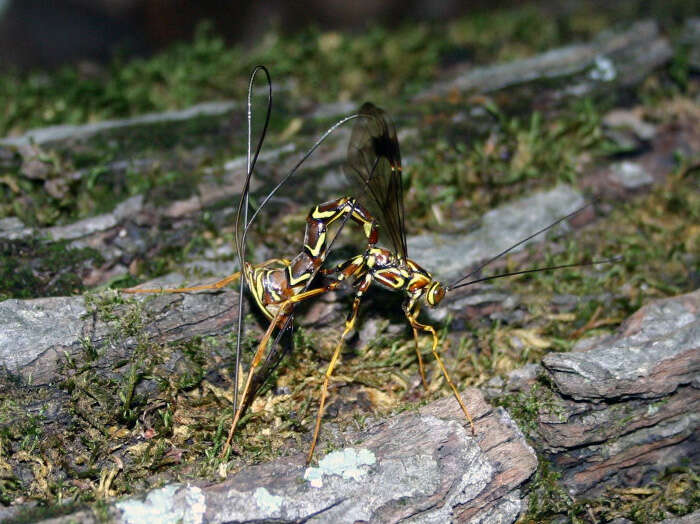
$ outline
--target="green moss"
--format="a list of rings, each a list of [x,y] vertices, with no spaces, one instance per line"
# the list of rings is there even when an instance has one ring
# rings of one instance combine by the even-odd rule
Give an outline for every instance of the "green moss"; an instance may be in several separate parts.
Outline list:
[[[55,72],[7,73],[0,78],[0,102],[5,109],[0,116],[0,134],[16,133],[28,128],[62,123],[73,124],[185,107],[197,102],[221,99],[243,100],[247,84],[247,75],[255,64],[263,63],[269,66],[277,78],[294,78],[297,83],[292,89],[317,101],[366,98],[389,100],[397,95],[410,96],[435,77],[439,67],[455,61],[469,59],[478,63],[488,63],[519,58],[576,40],[585,40],[617,20],[654,17],[673,31],[692,11],[682,2],[631,2],[594,9],[584,4],[564,12],[550,13],[546,7],[527,6],[478,12],[448,22],[407,24],[392,31],[372,25],[360,35],[308,30],[287,37],[270,32],[251,48],[240,46],[230,47],[206,25],[202,25],[191,42],[178,44],[147,59],[124,60],[118,58],[106,67],[88,71],[77,67],[65,67]],[[284,105],[287,96],[277,102]]]
[[[567,492],[560,482],[560,474],[554,470],[547,459],[540,456],[538,460],[538,468],[529,487],[528,513],[523,520],[527,522],[543,522],[545,517],[550,517],[563,514],[571,516],[574,500]]]
[[[29,298],[45,296],[58,296],[75,294],[84,290],[83,277],[93,268],[101,264],[103,259],[99,252],[91,248],[72,248],[67,241],[51,243],[36,239],[26,239],[27,240],[0,241],[0,300],[11,298]]]
[[[540,458],[538,470],[530,485],[528,513],[520,520],[524,522],[560,522],[563,517],[574,523],[597,522],[609,522],[616,519],[627,519],[638,524],[645,524],[690,514],[700,508],[700,498],[698,492],[700,478],[692,468],[686,467],[671,468],[640,487],[608,489],[595,498],[571,497],[560,484],[560,475],[553,470],[546,459]]]
[[[189,197],[195,192],[202,175],[202,169],[192,169],[191,162],[184,151],[153,150],[153,140],[142,139],[139,143],[148,145],[149,158],[147,166],[137,168],[124,166],[124,151],[120,142],[118,156],[112,144],[88,154],[81,145],[82,153],[76,156],[50,149],[45,153],[37,147],[38,153],[50,170],[40,178],[29,177],[18,166],[0,177],[0,195],[7,204],[0,204],[0,217],[16,216],[29,226],[40,227],[64,224],[88,217],[112,211],[116,204],[131,196],[145,194],[157,204],[162,205],[175,199]],[[140,159],[131,156],[129,161],[136,162]],[[147,133],[157,135],[156,130],[150,129]],[[49,163],[48,157],[56,159]],[[176,135],[181,138],[187,135]]]
[[[528,391],[505,394],[495,399],[493,404],[503,407],[508,410],[509,414],[517,421],[520,428],[527,436],[533,436],[537,434],[538,423],[540,415],[545,414],[553,414],[561,417],[563,413],[560,407],[556,405],[555,400],[556,398],[546,375],[542,375],[538,380]]]
[[[294,78],[295,84],[276,102],[269,146],[287,125],[290,114],[299,114],[293,100],[373,99],[382,105],[397,100],[391,112],[400,117],[401,104],[432,81],[444,66],[457,59],[486,64],[521,57],[578,39],[587,39],[624,12],[629,13],[634,1],[625,7],[600,9],[594,12],[584,6],[554,15],[543,8],[529,6],[476,13],[443,24],[413,23],[392,31],[373,26],[360,36],[311,29],[294,36],[268,35],[254,48],[228,47],[204,25],[192,42],[179,44],[150,58],[128,61],[118,60],[93,74],[70,67],[51,73],[6,73],[0,77],[0,101],[6,109],[0,117],[0,134],[48,124],[86,122],[186,107],[196,102],[220,99],[244,100],[248,73],[256,63],[266,63],[277,78]],[[242,141],[221,130],[222,122],[230,117],[200,117],[185,121],[130,127],[88,139],[76,147],[47,148],[41,156],[52,168],[48,178],[58,180],[62,191],[47,193],[43,179],[27,179],[15,161],[9,171],[0,170],[0,217],[14,215],[31,225],[51,225],[110,211],[116,203],[129,196],[154,190],[156,202],[193,194],[199,175],[177,152],[203,146],[242,153]],[[467,195],[475,202],[470,211],[476,214],[524,186],[542,185],[555,180],[575,180],[578,157],[604,148],[597,117],[598,108],[581,106],[572,110],[569,118],[550,123],[535,115],[515,117],[497,113],[492,116],[502,122],[500,131],[468,148],[452,139],[460,124],[450,121],[448,130],[434,130],[442,139],[419,148],[424,159],[412,173],[417,194],[411,211],[424,216],[432,205],[447,207]],[[153,156],[153,151],[168,152],[152,170],[114,170],[113,161]],[[676,27],[684,6],[653,2],[639,11],[659,12],[656,18]],[[688,88],[686,68],[681,47],[668,73],[679,93]],[[529,115],[529,96],[507,96],[501,100],[504,111]],[[507,106],[510,99],[522,100],[526,107],[516,110]],[[419,109],[435,120],[435,109],[427,106]],[[669,96],[666,89],[647,98]],[[83,176],[65,176],[83,170]]]
[[[24,508],[16,515],[10,518],[3,520],[3,524],[29,524],[41,521],[58,518],[72,513],[78,510],[82,509],[80,503],[67,503],[60,505],[50,505],[52,506],[40,505],[29,508]]]
[[[604,137],[601,124],[601,108],[589,99],[572,102],[553,119],[546,120],[540,113],[534,112],[527,118],[509,116],[492,104],[487,105],[498,125],[487,137],[477,139],[467,145],[463,137],[454,136],[449,140],[440,138],[419,148],[420,160],[406,167],[405,181],[413,197],[406,202],[408,215],[421,218],[437,208],[447,212],[452,208],[452,218],[478,218],[486,211],[527,191],[550,186],[556,182],[575,183],[581,170],[582,158],[589,162],[615,152],[612,143]],[[470,202],[469,209],[461,209],[458,205],[466,199]],[[442,136],[448,136],[449,131],[445,130]]]

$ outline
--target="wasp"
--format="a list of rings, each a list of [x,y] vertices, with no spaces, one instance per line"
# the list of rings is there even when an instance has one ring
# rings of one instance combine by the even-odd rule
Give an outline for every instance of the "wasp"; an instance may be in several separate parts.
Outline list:
[[[422,332],[432,337],[431,352],[474,434],[474,422],[440,356],[438,336],[434,327],[418,320],[421,304],[437,307],[450,291],[482,281],[533,272],[611,262],[607,260],[524,270],[469,280],[484,267],[536,236],[583,211],[589,204],[543,228],[491,258],[466,275],[450,283],[441,282],[408,256],[406,236],[401,158],[395,126],[386,112],[371,103],[364,103],[357,113],[340,120],[324,133],[294,167],[264,199],[252,216],[248,218],[250,183],[268,126],[272,102],[270,74],[264,66],[257,66],[250,78],[248,101],[248,170],[236,217],[236,246],[242,270],[212,284],[172,289],[125,289],[124,293],[169,292],[188,292],[221,288],[241,278],[234,397],[235,413],[221,456],[226,456],[242,416],[259,388],[282,358],[278,346],[283,334],[292,328],[295,305],[339,288],[347,280],[355,289],[351,309],[324,375],[312,440],[306,459],[307,464],[312,460],[319,434],[330,382],[346,338],[355,326],[361,301],[372,283],[404,295],[403,312],[412,330],[421,381],[427,390],[423,360],[419,347],[419,337]],[[306,229],[301,251],[291,259],[276,258],[254,265],[245,260],[245,244],[247,232],[262,209],[324,140],[340,126],[354,119],[344,170],[352,189],[346,195],[313,207],[306,218]],[[238,375],[242,326],[242,299],[246,287],[269,323],[257,346],[238,402]],[[366,243],[363,251],[332,268],[325,267],[326,260],[335,240],[347,223],[354,223],[363,233]],[[254,153],[251,148],[251,94],[256,74],[261,71],[267,76],[268,102],[265,123]],[[380,233],[388,238],[390,248],[378,246]],[[339,225],[334,236],[329,239],[329,226]],[[319,286],[312,287],[320,273],[324,280]]]

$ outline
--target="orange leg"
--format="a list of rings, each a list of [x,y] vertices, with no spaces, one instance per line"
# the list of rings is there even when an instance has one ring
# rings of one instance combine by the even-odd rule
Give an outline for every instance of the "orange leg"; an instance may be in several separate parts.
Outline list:
[[[425,376],[424,367],[422,356],[419,348],[418,333],[417,328],[412,326],[412,329],[414,338],[416,354],[418,359],[420,378],[421,376],[421,381],[425,390],[428,391],[428,387]]]
[[[419,348],[418,329],[411,323],[416,353],[418,361],[421,380],[423,386],[426,391],[429,389],[426,381],[423,361],[421,353]],[[405,304],[404,307],[404,311],[410,323],[410,317],[416,318],[419,314],[420,306],[414,299]]]
[[[294,296],[280,304],[280,308],[268,327],[260,341],[258,347],[251,363],[250,368],[241,397],[241,401],[234,416],[221,456],[225,457],[229,449],[238,424],[242,415],[243,408],[246,404],[246,398],[249,393],[255,370],[260,363],[266,351],[270,339],[275,328],[282,328],[294,304],[329,291],[333,288],[329,286],[308,291]]]
[[[419,323],[416,319],[418,312],[409,313],[407,310],[406,316],[414,332],[418,329],[428,332],[432,335],[433,340],[432,345],[432,352],[447,382],[451,388],[456,399],[470,424],[472,435],[475,435],[474,423],[456,387],[452,381],[437,350],[438,342],[438,338],[435,330],[432,326]]]
[[[214,290],[219,289],[239,279],[241,274],[240,272],[237,272],[223,279],[213,283],[189,287],[164,289],[162,288],[130,288],[121,290],[122,293],[132,294],[143,293],[181,293],[208,290]]]
[[[121,290],[122,293],[132,294],[141,293],[177,293],[192,292],[206,290],[215,290],[220,289],[239,279],[241,274],[240,271],[228,276],[223,279],[213,283],[189,287],[164,289],[162,288],[130,288]],[[289,265],[289,260],[276,258],[265,261],[256,267],[263,267],[277,263],[284,265]]]

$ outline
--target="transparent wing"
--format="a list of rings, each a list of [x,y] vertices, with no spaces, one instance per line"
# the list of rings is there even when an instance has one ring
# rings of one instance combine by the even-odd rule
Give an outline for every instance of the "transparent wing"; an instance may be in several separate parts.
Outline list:
[[[386,234],[390,240],[396,254],[405,260],[407,255],[403,199],[402,174],[400,152],[394,124],[384,111],[370,103],[365,103],[360,109],[352,131],[345,168],[346,177],[350,178],[353,195],[368,208],[380,225],[380,234]]]

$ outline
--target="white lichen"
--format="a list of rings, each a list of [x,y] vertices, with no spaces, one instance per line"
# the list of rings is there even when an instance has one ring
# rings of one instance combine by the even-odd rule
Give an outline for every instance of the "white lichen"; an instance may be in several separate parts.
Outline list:
[[[605,56],[600,55],[595,57],[593,67],[589,74],[591,79],[600,81],[609,82],[615,79],[617,75],[617,72],[613,62]]]
[[[307,468],[304,475],[304,479],[310,482],[310,486],[319,488],[323,486],[323,475],[338,475],[345,479],[351,479],[357,481],[367,474],[369,467],[376,463],[376,457],[370,450],[366,449],[355,450],[354,448],[346,448],[342,450],[331,452],[319,461],[318,467],[311,467]]]
[[[186,514],[183,519],[183,524],[197,524],[203,522],[206,509],[206,500],[204,492],[199,487],[193,486],[187,486],[185,494],[186,510]]]
[[[184,486],[173,484],[150,492],[144,500],[136,499],[128,499],[117,503],[116,507],[122,512],[122,520],[128,524],[137,524],[145,522],[152,524],[199,524],[203,522],[206,508],[204,492],[196,486]]]
[[[651,184],[654,180],[650,173],[638,164],[628,161],[624,161],[612,166],[612,175],[613,179],[625,187],[630,189],[634,189]]]
[[[284,497],[271,494],[265,487],[258,487],[254,493],[254,497],[259,508],[268,513],[269,514],[277,513],[280,509]]]

